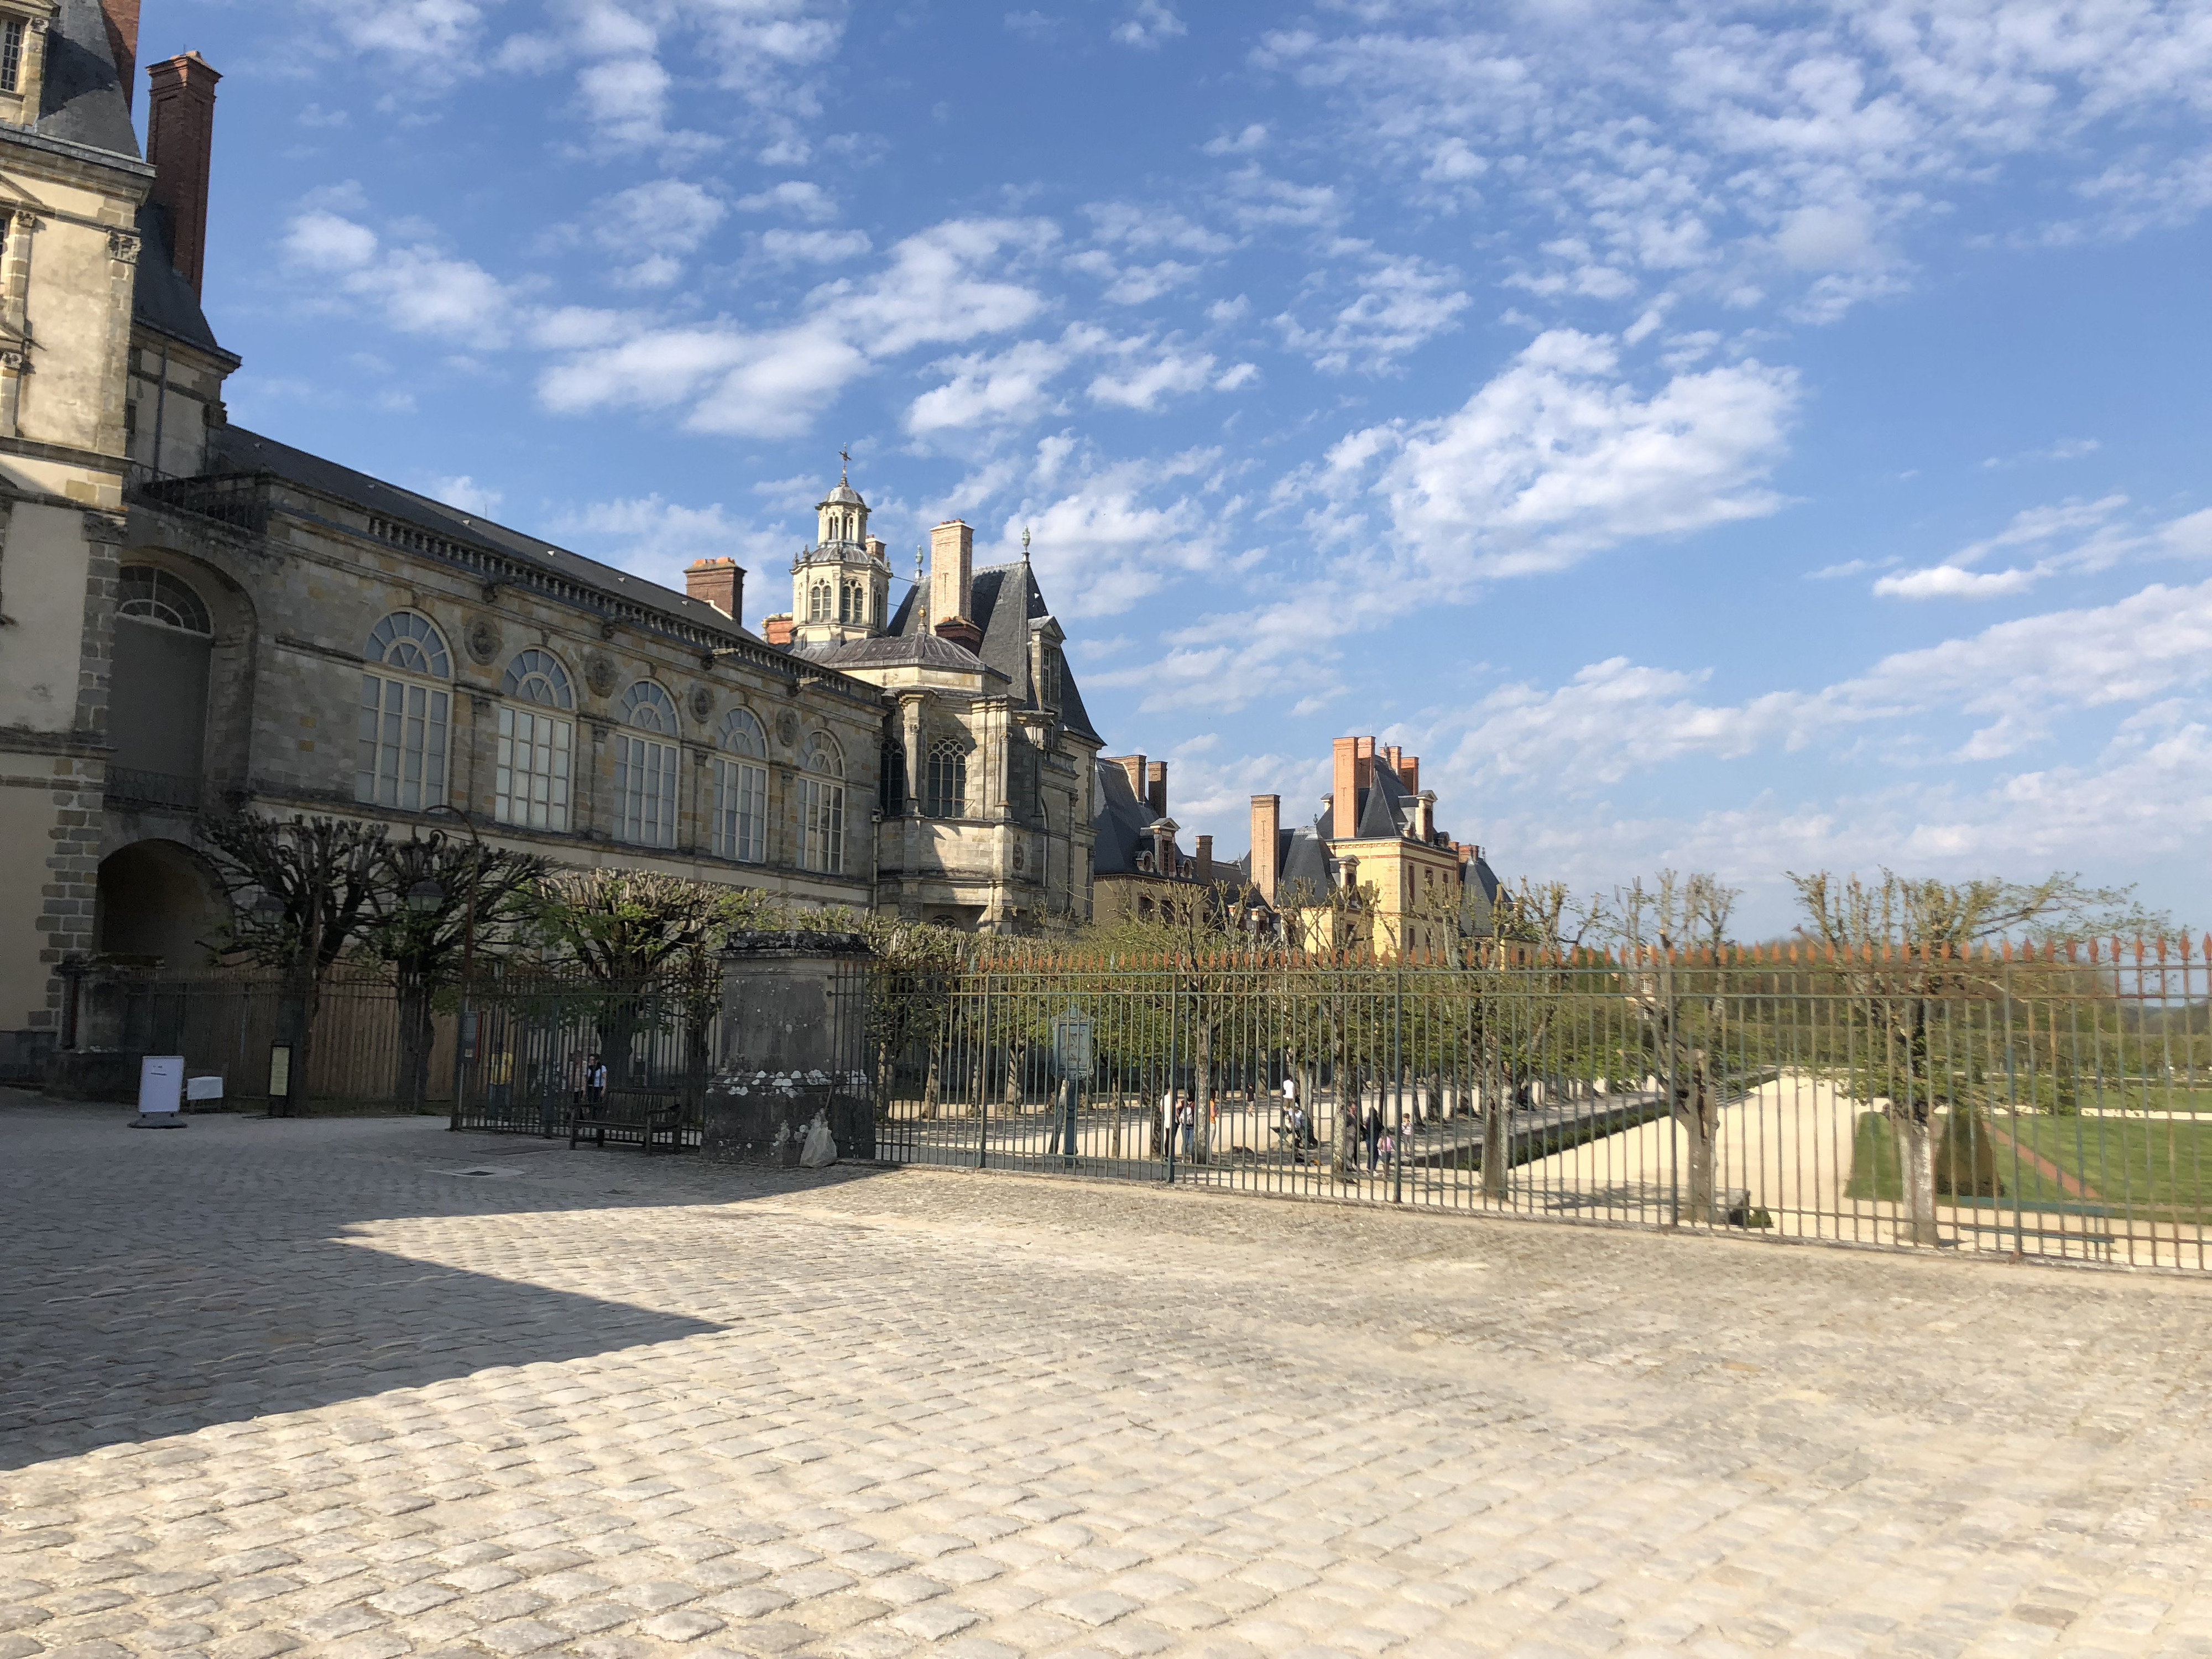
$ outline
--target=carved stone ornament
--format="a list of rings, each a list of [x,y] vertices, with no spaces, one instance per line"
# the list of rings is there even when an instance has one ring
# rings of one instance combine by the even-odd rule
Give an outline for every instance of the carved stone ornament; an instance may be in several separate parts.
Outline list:
[[[706,723],[713,711],[714,700],[712,691],[706,685],[697,685],[693,688],[689,699],[689,708],[693,721],[702,725]]]
[[[111,258],[123,263],[135,264],[138,258],[141,244],[140,238],[135,234],[120,230],[110,230],[108,239]]]
[[[1018,841],[1012,848],[1012,868],[1018,873],[1022,872],[1025,868],[1026,862],[1025,848]]]
[[[795,712],[786,710],[778,718],[775,729],[779,743],[787,750],[794,749],[798,744],[799,733],[799,722]]]
[[[595,654],[588,662],[586,671],[586,684],[595,696],[604,698],[611,695],[617,683],[617,671],[612,659],[602,654]]]
[[[499,654],[502,641],[501,631],[489,618],[479,616],[471,620],[465,632],[465,645],[470,657],[480,665],[489,665]]]
[[[123,545],[126,538],[126,523],[123,518],[95,511],[85,511],[82,514],[84,537],[88,541],[113,545]]]

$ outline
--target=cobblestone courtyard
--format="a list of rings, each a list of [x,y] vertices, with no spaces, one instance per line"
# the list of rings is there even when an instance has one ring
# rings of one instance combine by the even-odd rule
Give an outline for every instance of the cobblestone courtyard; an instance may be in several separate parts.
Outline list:
[[[635,1154],[448,1134],[429,1120],[279,1122],[201,1117],[180,1132],[130,1132],[114,1109],[0,1107],[8,1261],[0,1298],[0,1659],[33,1656],[727,1655],[1814,1655],[2212,1654],[2212,1445],[2206,1439],[2208,1284],[2177,1279],[1415,1216],[932,1171],[756,1177]]]

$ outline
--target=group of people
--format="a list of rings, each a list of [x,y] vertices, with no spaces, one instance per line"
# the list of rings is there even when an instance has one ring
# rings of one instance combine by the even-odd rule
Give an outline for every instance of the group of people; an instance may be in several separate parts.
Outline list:
[[[1187,1093],[1171,1088],[1159,1097],[1155,1152],[1175,1154],[1188,1161],[1193,1153],[1199,1106]],[[1320,1143],[1310,1115],[1302,1099],[1297,1078],[1287,1074],[1280,1083],[1281,1119],[1276,1133],[1280,1143],[1290,1149],[1293,1163],[1304,1163]],[[1399,1152],[1398,1139],[1387,1122],[1379,1103],[1363,1103],[1352,1114],[1352,1123],[1370,1171],[1394,1163]]]

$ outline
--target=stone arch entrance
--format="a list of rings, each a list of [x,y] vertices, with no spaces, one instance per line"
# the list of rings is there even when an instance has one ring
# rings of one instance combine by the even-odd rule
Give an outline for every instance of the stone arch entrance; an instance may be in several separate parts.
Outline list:
[[[94,923],[94,950],[104,954],[161,957],[167,972],[185,974],[204,969],[206,952],[202,941],[211,937],[224,912],[221,888],[201,857],[179,842],[155,839],[133,842],[106,856],[99,866]]]

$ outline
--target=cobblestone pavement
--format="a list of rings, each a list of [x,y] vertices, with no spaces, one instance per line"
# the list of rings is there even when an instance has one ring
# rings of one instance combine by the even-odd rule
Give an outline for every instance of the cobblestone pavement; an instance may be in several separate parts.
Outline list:
[[[2190,1280],[1430,1217],[941,1171],[753,1176],[673,1159],[446,1133],[434,1121],[196,1119],[182,1132],[131,1132],[112,1109],[0,1107],[7,1271],[0,1279],[0,1656],[1208,1656],[2212,1654],[2205,1284]]]

